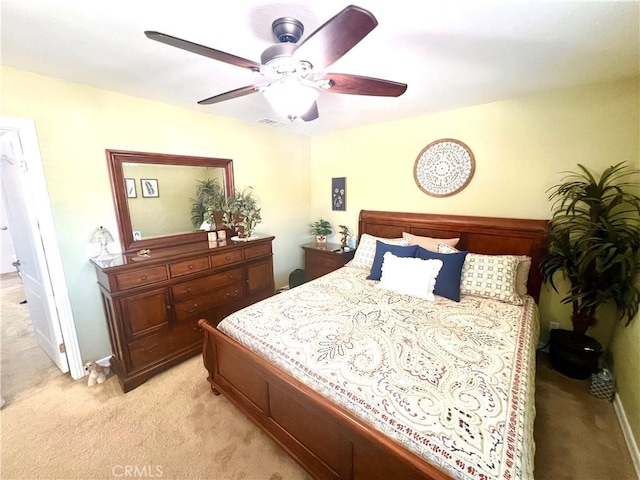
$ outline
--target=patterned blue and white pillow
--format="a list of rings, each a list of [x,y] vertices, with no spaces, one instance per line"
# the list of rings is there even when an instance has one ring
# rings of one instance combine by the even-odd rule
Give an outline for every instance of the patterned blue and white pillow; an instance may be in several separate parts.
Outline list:
[[[374,261],[376,250],[376,241],[379,240],[387,244],[396,245],[407,246],[410,240],[403,238],[386,238],[378,237],[367,234],[362,234],[361,236],[353,258],[348,265],[351,266],[370,270]]]
[[[518,293],[516,286],[518,267],[521,257],[514,255],[487,255],[468,253],[465,259],[461,276],[460,293],[499,300],[508,303],[519,305],[524,303],[523,299]],[[456,253],[456,249],[445,244],[438,242],[438,252],[443,253]]]

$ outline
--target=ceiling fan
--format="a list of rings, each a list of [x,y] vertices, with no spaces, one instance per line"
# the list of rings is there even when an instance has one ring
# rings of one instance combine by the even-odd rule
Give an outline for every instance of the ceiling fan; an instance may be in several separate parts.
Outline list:
[[[377,26],[377,20],[369,11],[351,4],[330,19],[298,45],[304,30],[302,22],[290,17],[277,18],[272,24],[273,34],[279,42],[267,48],[261,55],[261,63],[155,31],[145,31],[145,35],[150,39],[194,53],[259,73],[263,77],[262,81],[207,98],[198,102],[202,105],[209,105],[259,92],[263,92],[272,105],[292,121],[298,118],[308,122],[317,119],[319,115],[316,100],[320,91],[357,95],[398,97],[406,91],[407,84],[386,80],[349,74],[331,73],[323,71],[349,51]]]

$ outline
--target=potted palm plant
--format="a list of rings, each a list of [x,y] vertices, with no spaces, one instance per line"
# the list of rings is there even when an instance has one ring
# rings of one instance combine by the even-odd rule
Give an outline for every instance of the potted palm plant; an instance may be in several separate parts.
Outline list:
[[[226,199],[224,188],[214,179],[209,178],[204,180],[199,181],[196,190],[196,199],[192,198],[191,217],[191,222],[195,228],[200,228],[204,221],[208,223],[210,228],[222,228],[222,208]]]
[[[562,373],[573,378],[586,378],[598,367],[598,359],[604,347],[586,333],[595,322],[598,307],[604,304],[613,305],[619,319],[629,324],[637,314],[640,292],[637,281],[640,270],[640,184],[638,180],[639,171],[622,162],[605,169],[598,178],[580,163],[578,172],[568,172],[561,184],[551,187],[549,199],[553,202],[547,253],[542,257],[541,268],[543,278],[559,293],[554,280],[556,273],[561,273],[570,285],[561,302],[572,304],[572,330],[551,330],[550,357],[553,366]],[[613,321],[614,318],[602,317],[601,321]]]
[[[332,234],[332,227],[329,221],[320,218],[320,219],[310,224],[310,233],[316,236],[316,243],[320,245],[326,244],[327,240],[327,235]]]
[[[246,187],[242,190],[236,189],[232,195],[227,197],[222,209],[223,211],[224,225],[228,228],[236,232],[239,238],[244,239],[250,239],[254,229],[261,221],[261,209],[258,204],[258,199],[254,196],[252,187]]]

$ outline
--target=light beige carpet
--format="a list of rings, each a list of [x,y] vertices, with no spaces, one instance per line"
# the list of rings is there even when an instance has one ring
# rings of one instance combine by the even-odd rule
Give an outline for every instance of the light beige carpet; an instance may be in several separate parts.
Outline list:
[[[112,375],[104,384],[89,387],[81,380],[73,382],[64,377],[50,381],[47,386],[39,386],[19,397],[0,412],[2,435],[2,458],[0,476],[4,479],[93,479],[124,478],[126,472],[139,472],[137,478],[160,477],[164,479],[256,479],[307,478],[304,472],[278,447],[254,426],[223,397],[213,396],[203,374],[204,370],[199,357],[194,358],[156,377],[125,395]]]
[[[212,395],[200,357],[195,357],[149,380],[125,395],[113,375],[102,385],[88,387],[84,380],[72,381],[68,375],[58,375],[15,393],[0,414],[0,479],[102,479],[125,478],[276,480],[285,479],[309,479],[308,475],[275,444],[250,422],[224,397]],[[536,479],[617,480],[636,479],[635,473],[611,403],[589,396],[588,382],[568,379],[549,368],[545,357],[541,356],[538,363],[535,436],[537,448]]]
[[[612,403],[589,394],[590,380],[578,380],[565,377],[550,366],[547,355],[539,353],[537,365],[536,386],[536,415],[534,435],[536,444],[535,470],[537,480],[637,480],[631,457]]]
[[[1,297],[0,308],[0,391],[3,398],[9,402],[20,392],[39,384],[43,384],[53,378],[61,375],[60,371],[38,345],[29,318],[28,305],[20,303],[25,297],[21,281],[17,273],[0,274],[0,293]]]

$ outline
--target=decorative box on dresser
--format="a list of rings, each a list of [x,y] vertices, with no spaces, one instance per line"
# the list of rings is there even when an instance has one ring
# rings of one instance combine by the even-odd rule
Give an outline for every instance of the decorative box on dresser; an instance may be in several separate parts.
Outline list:
[[[120,255],[106,262],[94,261],[108,325],[113,354],[111,365],[124,391],[130,391],[154,375],[202,351],[203,333],[197,323],[202,317],[215,326],[228,314],[275,294],[272,257],[272,236],[246,242],[195,243],[153,250],[148,256]]]
[[[325,244],[310,243],[302,246],[305,253],[305,281],[309,281],[342,267],[354,257],[355,250],[343,250],[339,244],[333,244],[329,243]]]

